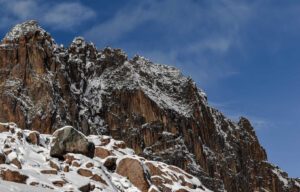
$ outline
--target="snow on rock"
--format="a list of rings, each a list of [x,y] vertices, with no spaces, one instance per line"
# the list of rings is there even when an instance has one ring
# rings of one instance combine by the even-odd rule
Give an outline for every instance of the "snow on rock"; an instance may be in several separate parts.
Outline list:
[[[174,166],[170,166],[164,163],[153,161],[149,161],[144,158],[135,155],[132,149],[127,148],[124,142],[115,140],[109,136],[91,135],[87,137],[88,142],[93,142],[96,147],[100,146],[111,152],[110,156],[103,159],[98,157],[91,158],[81,154],[72,153],[68,153],[61,159],[54,158],[50,156],[50,150],[53,136],[46,134],[40,134],[40,145],[28,143],[26,137],[34,132],[20,129],[13,123],[0,123],[1,125],[8,126],[10,130],[0,133],[0,143],[1,149],[7,157],[8,161],[4,164],[0,164],[0,191],[81,191],[84,189],[91,191],[102,191],[115,192],[119,191],[126,192],[141,192],[157,189],[161,191],[167,190],[174,191],[184,190],[194,192],[208,191],[197,178]],[[118,174],[118,168],[115,171],[107,168],[105,163],[111,156],[115,158],[116,167],[118,167],[120,162],[124,162],[124,159],[130,159],[137,163],[141,168],[140,176],[145,176],[147,184],[142,190],[135,186],[137,177],[125,177],[130,173],[134,173],[136,167],[132,163],[124,164],[122,174]],[[22,165],[19,169],[9,162],[13,159],[18,159]],[[21,177],[23,184],[19,182],[21,180],[17,177]]]
[[[283,171],[278,168],[275,167],[272,171],[284,185],[286,187],[287,187],[289,182],[288,179],[287,179],[282,175],[284,174]]]
[[[182,75],[180,71],[174,67],[159,64],[155,64],[144,58],[145,57],[136,56],[131,61],[126,61],[122,64],[116,68],[108,68],[100,75],[102,76],[96,78],[96,82],[99,82],[97,86],[99,87],[100,83],[101,82],[104,93],[108,93],[114,90],[120,90],[124,89],[129,90],[141,90],[152,100],[157,103],[158,106],[164,109],[168,109],[173,110],[182,115],[189,117],[192,115],[193,109],[192,107],[194,103],[189,101],[187,98],[178,97],[181,95],[184,95],[185,89],[191,81],[190,79]],[[196,89],[196,85],[194,84],[194,85]]]
[[[40,31],[42,33],[46,33],[46,31],[39,26],[37,21],[33,20],[30,20],[23,23],[19,24],[18,24],[11,29],[5,36],[4,39],[11,40],[11,41],[27,34],[30,32]]]

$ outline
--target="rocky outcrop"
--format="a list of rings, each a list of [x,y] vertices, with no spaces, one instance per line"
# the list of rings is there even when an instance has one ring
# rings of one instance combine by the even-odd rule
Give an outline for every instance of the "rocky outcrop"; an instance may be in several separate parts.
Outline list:
[[[49,157],[49,151],[52,145],[50,141],[56,138],[52,135],[44,134],[40,134],[40,145],[33,144],[26,139],[19,137],[18,134],[28,135],[29,130],[22,130],[13,125],[8,125],[9,129],[14,131],[0,133],[0,150],[3,150],[5,144],[9,144],[12,151],[7,159],[20,159],[20,168],[18,169],[9,161],[4,160],[0,166],[0,191],[30,191],[103,191],[126,192],[142,192],[154,189],[166,189],[163,191],[177,191],[180,189],[192,192],[209,192],[209,190],[195,177],[178,168],[172,167],[161,162],[149,161],[139,156],[135,155],[133,150],[123,146],[123,141],[118,141],[108,136],[90,135],[86,139],[93,144],[111,152],[111,156],[104,158],[97,157],[91,158],[82,154],[70,153],[65,154],[63,159],[53,157]],[[148,171],[147,165],[150,164],[157,167],[159,173],[165,173],[162,175]],[[160,177],[168,179],[168,183],[157,183],[154,178]],[[6,190],[6,185],[2,180],[10,181],[9,185],[14,187]],[[106,168],[107,161],[111,161],[110,169]],[[15,187],[17,183],[22,183],[21,187]],[[116,168],[112,169],[112,163]]]
[[[253,191],[257,190],[278,191],[292,191],[299,188],[293,179],[283,176],[287,182],[283,182],[279,175],[274,173],[276,167],[268,163],[266,152],[261,146],[249,121],[245,118],[241,118],[239,122],[232,122],[217,110],[208,105],[206,95],[195,84],[190,78],[185,77],[174,67],[156,64],[138,55],[129,60],[123,50],[107,48],[100,50],[80,37],[75,39],[67,49],[57,45],[50,35],[33,21],[29,21],[14,27],[4,38],[0,46],[0,111],[0,121],[15,122],[22,128],[37,130],[42,133],[52,133],[57,129],[66,125],[72,125],[85,134],[108,134],[117,139],[121,139],[138,154],[148,159],[156,160],[177,166],[196,176],[211,189],[215,191]],[[107,153],[103,157],[111,154]]]
[[[50,155],[53,157],[57,157],[58,158],[63,159],[64,155],[68,153],[77,153],[85,155],[89,157],[93,157],[95,148],[94,144],[88,141],[86,137],[81,133],[72,127],[71,126],[67,126],[57,130],[53,133],[54,138],[53,138],[50,151]]]

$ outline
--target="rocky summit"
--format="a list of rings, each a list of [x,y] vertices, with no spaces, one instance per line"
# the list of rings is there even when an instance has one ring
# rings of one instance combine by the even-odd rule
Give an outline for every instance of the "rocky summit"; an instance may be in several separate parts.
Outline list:
[[[36,21],[28,21],[17,25],[8,32],[0,44],[0,117],[1,156],[0,175],[4,181],[0,183],[0,188],[6,189],[8,182],[16,182],[14,190],[21,191],[24,184],[29,190],[84,191],[140,191],[144,192],[169,191],[206,191],[251,192],[255,191],[274,192],[300,192],[300,180],[289,178],[287,174],[267,161],[267,155],[257,138],[250,122],[242,116],[238,123],[230,120],[217,110],[209,106],[204,92],[198,88],[193,80],[182,75],[180,71],[174,67],[152,63],[151,61],[138,55],[130,59],[121,49],[106,48],[99,50],[93,44],[86,41],[81,37],[76,37],[67,49],[58,45],[48,32],[41,28]]]

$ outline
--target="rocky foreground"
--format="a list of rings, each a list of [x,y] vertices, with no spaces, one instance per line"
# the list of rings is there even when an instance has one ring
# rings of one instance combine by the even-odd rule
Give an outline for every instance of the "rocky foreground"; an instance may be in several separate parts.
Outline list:
[[[0,191],[81,191],[85,192],[92,191],[109,191],[114,192],[118,191],[129,192],[154,192],[163,191],[190,192],[210,191],[202,185],[200,180],[177,167],[160,162],[155,161],[151,161],[136,155],[132,149],[127,148],[124,142],[115,140],[108,136],[101,136],[91,135],[87,137],[70,126],[64,127],[56,131],[53,135],[41,134],[35,131],[24,130],[17,128],[15,124],[11,123],[0,123],[0,177],[5,181],[0,181]]]
[[[57,130],[67,125],[71,125],[86,135],[109,135],[115,139],[124,141],[128,147],[132,148],[137,155],[149,160],[162,162],[179,167],[200,180],[207,188],[213,191],[246,192],[260,191],[279,192],[300,192],[299,179],[291,178],[277,167],[268,162],[267,155],[264,149],[259,142],[250,121],[243,117],[237,122],[230,120],[217,110],[209,106],[205,93],[197,87],[193,80],[182,75],[180,71],[173,67],[154,63],[140,56],[130,58],[120,49],[105,48],[99,49],[92,43],[86,41],[81,37],[76,37],[68,47],[57,44],[48,32],[41,28],[36,21],[27,21],[12,28],[0,43],[0,122],[15,122],[22,129],[34,130],[44,134],[52,134]],[[65,158],[52,152],[62,162]],[[171,186],[163,184],[167,187],[172,188],[178,184]],[[92,157],[88,152],[85,156]]]

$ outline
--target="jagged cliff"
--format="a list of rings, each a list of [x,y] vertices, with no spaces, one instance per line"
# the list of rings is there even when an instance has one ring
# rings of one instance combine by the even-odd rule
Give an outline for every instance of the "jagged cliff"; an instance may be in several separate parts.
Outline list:
[[[109,134],[116,139],[121,139],[139,155],[148,159],[160,161],[177,166],[198,177],[207,188],[216,191],[296,191],[300,191],[300,186],[296,179],[291,179],[277,167],[267,162],[267,156],[265,151],[261,146],[250,123],[246,118],[242,118],[236,123],[227,118],[217,110],[208,105],[205,93],[197,87],[192,80],[183,76],[176,68],[164,65],[155,64],[139,55],[129,60],[123,50],[107,48],[99,50],[91,43],[86,42],[82,37],[75,38],[68,48],[57,45],[50,35],[34,21],[28,21],[14,27],[2,40],[0,47],[0,122],[16,122],[21,128],[37,130],[42,133],[51,133],[62,126],[67,125],[72,125],[87,135],[92,134]]]

